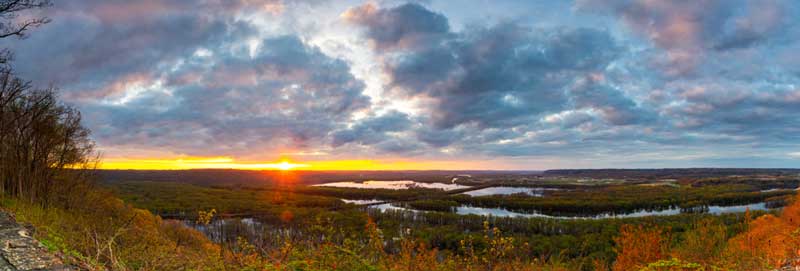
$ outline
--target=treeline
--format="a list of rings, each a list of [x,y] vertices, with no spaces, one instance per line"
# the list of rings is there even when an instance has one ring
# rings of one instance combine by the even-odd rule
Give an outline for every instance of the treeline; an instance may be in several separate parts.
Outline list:
[[[393,200],[404,201],[422,198],[438,198],[447,196],[446,192],[440,189],[417,188],[403,189],[361,189],[330,187],[323,187],[307,186],[305,187],[298,187],[289,189],[283,188],[273,188],[277,191],[282,191],[302,194],[352,199],[370,200],[370,199]]]
[[[800,169],[782,168],[684,168],[664,168],[660,169],[566,169],[548,170],[543,173],[547,176],[569,176],[573,177],[639,179],[691,179],[711,177],[722,177],[742,175],[763,175],[786,176],[798,176]]]
[[[609,213],[623,214],[646,210],[663,210],[673,208],[694,209],[710,205],[728,206],[767,202],[770,207],[779,207],[785,204],[786,199],[794,195],[797,191],[786,189],[762,192],[758,187],[747,184],[721,184],[696,187],[685,185],[676,187],[667,185],[634,185],[626,184],[577,189],[569,189],[548,191],[544,197],[533,197],[522,194],[478,196],[471,196],[463,194],[450,195],[445,191],[433,189],[410,189],[402,190],[380,189],[356,189],[329,187],[298,187],[290,189],[282,188],[261,189],[266,191],[270,190],[301,194],[349,199],[401,201],[404,206],[419,210],[451,212],[457,205],[491,208],[500,208],[523,213],[540,213],[548,215],[587,216]]]
[[[93,144],[89,137],[89,130],[81,125],[81,115],[79,111],[59,101],[53,88],[34,88],[31,83],[15,75],[10,63],[13,55],[8,49],[3,49],[0,55],[0,98],[0,193],[47,205],[56,200],[64,201],[57,197],[69,191],[56,191],[56,189],[77,189],[83,184],[81,175],[86,171],[64,171],[68,168],[84,168],[93,164],[95,160]],[[37,18],[20,21],[15,19],[21,11],[49,6],[49,1],[33,1],[0,1],[0,18],[6,19],[0,23],[0,38],[22,37],[29,29],[48,22],[47,18]]]
[[[30,84],[15,76],[10,69],[0,70],[0,179],[0,191],[8,195],[26,199],[32,202],[40,202],[45,205],[54,200],[58,194],[56,188],[71,188],[78,183],[56,185],[56,182],[62,182],[82,180],[77,175],[85,172],[63,170],[70,168],[91,166],[95,159],[92,142],[89,138],[89,131],[81,125],[81,115],[77,110],[58,101],[54,89],[34,89]],[[68,177],[63,175],[71,172]]]
[[[594,215],[602,213],[630,213],[642,210],[662,210],[674,207],[687,208],[709,205],[720,205],[724,206],[746,204],[768,201],[782,202],[784,198],[795,194],[795,190],[781,190],[766,192],[753,191],[752,186],[742,185],[722,185],[697,187],[646,186],[627,185],[607,187],[601,189],[574,191],[553,191],[545,197],[534,197],[514,195],[499,195],[476,197],[472,197],[464,195],[456,195],[449,198],[465,205],[490,208],[502,208],[513,211],[522,212],[537,212],[550,215],[575,215],[579,216]]]
[[[126,202],[160,215],[164,217],[187,218],[195,219],[196,210],[204,210],[215,209],[221,214],[237,214],[246,215],[275,213],[279,215],[284,207],[309,208],[337,208],[347,206],[344,202],[336,198],[294,193],[278,190],[229,189],[208,187],[180,183],[158,182],[117,182],[107,187]]]
[[[691,186],[697,187],[730,184],[741,184],[753,186],[763,190],[770,189],[795,189],[800,187],[800,175],[794,176],[752,176],[730,177],[718,178],[718,177],[695,180],[691,182]]]

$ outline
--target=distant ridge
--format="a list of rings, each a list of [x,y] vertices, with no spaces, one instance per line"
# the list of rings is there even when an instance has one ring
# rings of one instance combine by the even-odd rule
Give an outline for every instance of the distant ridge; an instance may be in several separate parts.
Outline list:
[[[607,169],[561,169],[549,170],[543,171],[544,175],[557,176],[591,177],[596,178],[694,178],[717,177],[722,177],[734,175],[742,175],[746,176],[770,174],[773,175],[796,175],[800,174],[800,169],[782,168],[660,168],[638,169],[621,169],[609,168]]]

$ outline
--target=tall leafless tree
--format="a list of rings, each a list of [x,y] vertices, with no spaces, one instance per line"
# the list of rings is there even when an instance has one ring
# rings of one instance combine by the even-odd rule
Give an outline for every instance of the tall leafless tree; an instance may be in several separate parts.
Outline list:
[[[0,54],[0,120],[0,193],[47,205],[53,202],[64,202],[63,193],[75,193],[75,189],[81,188],[85,178],[76,174],[81,172],[73,169],[92,166],[96,160],[94,153],[94,145],[89,136],[89,130],[81,125],[81,116],[79,111],[58,101],[57,95],[53,89],[37,89],[32,87],[30,83],[17,77],[9,64],[11,53],[8,49],[1,49]],[[49,0],[0,0],[0,39],[12,37],[24,38],[29,30],[49,22],[47,18],[27,18],[19,15],[23,12],[43,8],[52,4]]]
[[[34,89],[28,84],[7,73],[0,77],[0,92],[3,96],[0,112],[0,176],[0,190],[6,194],[46,204],[58,194],[53,194],[60,189],[74,186],[68,181],[76,181],[63,178],[75,167],[82,167],[93,163],[93,142],[89,139],[90,131],[81,125],[81,115],[77,110],[59,102],[53,89]]]

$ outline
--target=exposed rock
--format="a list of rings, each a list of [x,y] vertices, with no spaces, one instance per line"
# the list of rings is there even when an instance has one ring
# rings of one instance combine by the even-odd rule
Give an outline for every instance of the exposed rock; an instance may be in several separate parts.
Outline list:
[[[61,261],[47,250],[41,243],[32,237],[32,231],[18,224],[12,216],[5,212],[0,211],[0,271],[33,270],[72,270],[63,265]]]
[[[779,269],[774,270],[777,271],[800,271],[800,258],[799,258],[788,261],[787,262],[787,263]]]

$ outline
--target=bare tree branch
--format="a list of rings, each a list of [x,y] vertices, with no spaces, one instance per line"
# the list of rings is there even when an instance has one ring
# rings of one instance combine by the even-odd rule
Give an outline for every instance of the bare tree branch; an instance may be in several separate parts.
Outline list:
[[[49,23],[50,19],[45,17],[20,20],[20,13],[26,11],[44,8],[52,5],[51,0],[0,0],[0,39],[11,37],[25,38],[29,30],[40,26]],[[7,66],[13,56],[11,51],[7,49],[0,49],[0,66]]]
[[[38,27],[51,21],[47,18],[36,18],[38,19],[33,19],[22,22],[15,25],[9,25],[0,23],[0,39],[9,37],[13,36],[17,36],[19,38],[24,38],[26,35],[26,31],[32,28]]]

